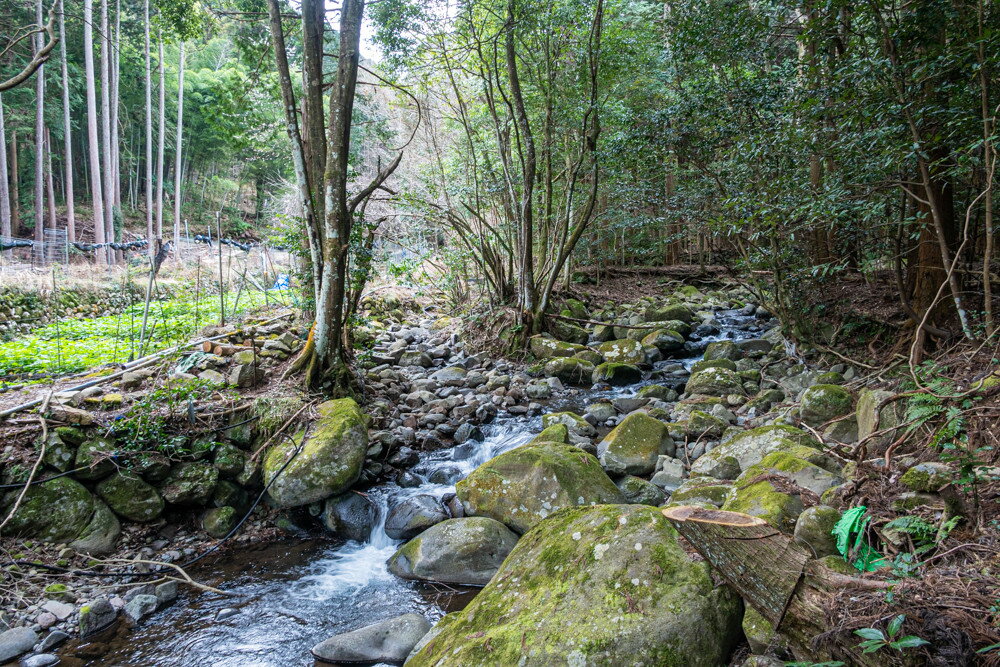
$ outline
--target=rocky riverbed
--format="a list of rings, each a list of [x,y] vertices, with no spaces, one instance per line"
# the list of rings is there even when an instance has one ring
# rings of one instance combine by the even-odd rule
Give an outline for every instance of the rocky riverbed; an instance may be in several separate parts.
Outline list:
[[[372,350],[366,361],[366,400],[317,401],[285,390],[252,392],[274,378],[305,332],[284,325],[263,331],[234,332],[227,344],[171,369],[175,376],[204,379],[244,392],[250,404],[231,412],[221,435],[195,456],[154,467],[107,465],[94,446],[109,415],[54,432],[54,446],[68,470],[89,456],[95,465],[30,489],[10,532],[56,545],[63,557],[115,550],[122,531],[147,537],[141,547],[129,538],[129,556],[183,563],[199,552],[196,536],[226,537],[266,485],[267,491],[233,541],[274,536],[266,530],[309,531],[339,539],[332,547],[300,552],[254,578],[253,556],[240,560],[248,569],[217,584],[235,599],[203,592],[192,602],[174,603],[174,582],[124,587],[82,585],[27,601],[5,619],[14,628],[0,637],[4,660],[32,650],[41,665],[60,639],[79,634],[66,656],[86,656],[96,664],[306,664],[311,653],[323,660],[463,664],[567,661],[590,665],[625,658],[655,664],[720,664],[745,639],[757,653],[775,645],[768,623],[724,586],[716,586],[706,564],[691,556],[657,508],[671,503],[715,507],[757,515],[807,545],[819,557],[836,560],[830,529],[838,517],[836,492],[852,472],[820,441],[850,443],[873,430],[880,393],[863,389],[852,367],[814,368],[798,360],[769,315],[739,289],[704,292],[688,287],[622,305],[567,301],[555,333],[530,340],[531,363],[524,365],[469,353],[453,322],[437,317],[371,326]],[[123,618],[139,628],[126,639],[88,651],[87,637]],[[452,611],[434,594],[458,586],[485,586],[464,610]],[[59,414],[95,414],[73,406],[69,396]],[[128,378],[135,394],[156,377]],[[899,416],[884,408],[878,422],[884,428]]]

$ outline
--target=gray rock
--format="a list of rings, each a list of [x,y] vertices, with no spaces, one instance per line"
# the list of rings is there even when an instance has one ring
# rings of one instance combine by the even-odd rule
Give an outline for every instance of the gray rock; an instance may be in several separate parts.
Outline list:
[[[19,667],[46,667],[57,664],[61,661],[57,655],[42,653],[26,657],[19,662]]]
[[[834,526],[841,516],[840,512],[834,508],[826,505],[817,505],[805,509],[796,520],[794,531],[794,536],[796,541],[809,547],[816,558],[837,554],[836,541],[831,533]]]
[[[112,624],[116,620],[117,612],[107,598],[101,597],[86,604],[80,608],[78,625],[80,637],[85,638],[99,632]]]
[[[176,599],[178,595],[178,583],[175,581],[169,581],[160,584],[155,587],[154,592],[160,606],[168,604]]]
[[[69,634],[60,630],[51,630],[46,637],[38,644],[37,649],[41,652],[46,652],[64,642],[69,638]]]
[[[667,493],[671,493],[677,489],[683,482],[685,477],[683,465],[679,460],[672,459],[664,460],[662,456],[658,464],[659,470],[655,473],[651,480],[652,483],[662,489]]]
[[[469,441],[480,442],[484,439],[483,433],[479,427],[473,424],[467,422],[460,425],[456,430],[453,437],[457,444],[463,444]]]
[[[467,585],[485,586],[517,542],[518,536],[500,522],[486,517],[453,518],[436,524],[400,548],[388,563],[390,571],[403,578]]]
[[[106,504],[95,498],[93,502],[94,506],[94,512],[86,527],[74,541],[70,542],[69,546],[81,552],[96,555],[106,554],[113,551],[121,530],[120,524],[116,516]]]
[[[312,654],[322,660],[335,663],[376,663],[381,662],[402,663],[417,643],[431,628],[431,624],[420,614],[410,613],[327,639],[312,648]]]
[[[409,540],[428,528],[449,518],[447,513],[436,497],[424,494],[420,494],[407,499],[398,504],[390,510],[386,520],[385,529],[386,534],[393,539]]]
[[[4,663],[17,657],[31,650],[38,640],[38,636],[36,632],[29,627],[15,627],[0,634],[0,663]]]
[[[349,540],[364,541],[369,537],[378,517],[377,507],[370,500],[358,493],[349,492],[338,496],[327,499],[324,503],[322,518],[323,525],[332,532]]]
[[[123,614],[134,624],[155,612],[159,603],[158,598],[154,595],[148,595],[140,594],[132,598],[123,608]]]

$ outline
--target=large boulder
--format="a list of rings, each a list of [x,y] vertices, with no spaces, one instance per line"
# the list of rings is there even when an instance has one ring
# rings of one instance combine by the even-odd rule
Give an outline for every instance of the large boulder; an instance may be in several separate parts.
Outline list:
[[[544,374],[549,377],[555,377],[564,383],[574,385],[585,385],[589,383],[594,371],[594,365],[588,361],[573,357],[557,357],[547,362],[544,367]]]
[[[81,534],[87,526],[93,516],[95,499],[83,485],[67,476],[40,484],[34,484],[29,488],[15,514],[3,529],[3,535],[28,537],[50,542],[69,542]],[[0,514],[6,517],[19,494],[20,490],[7,492],[0,502]]]
[[[752,480],[765,476],[769,478],[780,477],[786,479],[797,487],[805,488],[818,496],[831,487],[842,484],[845,480],[840,476],[795,455],[796,448],[789,451],[778,451],[770,453],[759,462],[744,470],[734,483],[738,487],[748,484]]]
[[[445,664],[462,665],[589,665],[634,664],[703,667],[725,664],[741,635],[742,602],[727,586],[715,586],[706,562],[692,562],[677,543],[677,534],[657,509],[641,505],[601,505],[566,509],[543,521],[521,539],[491,581],[463,611],[445,618],[437,635],[411,656],[407,664],[413,667]]]
[[[738,394],[743,392],[742,382],[737,373],[726,368],[716,367],[708,367],[693,373],[686,384],[686,393],[693,395],[701,395],[721,397],[734,393]]]
[[[800,416],[804,423],[815,428],[829,421],[848,414],[852,411],[853,398],[850,392],[841,386],[833,384],[817,384],[808,388],[801,397]]]
[[[605,362],[595,367],[591,377],[592,382],[596,384],[605,383],[615,386],[626,386],[630,384],[638,383],[642,378],[642,372],[636,365],[611,362]]]
[[[646,347],[655,347],[661,352],[666,353],[673,352],[684,348],[685,341],[684,337],[678,332],[667,329],[658,329],[646,335],[641,340],[641,344]]]
[[[177,465],[171,471],[160,487],[160,492],[167,503],[182,505],[204,505],[210,500],[218,482],[218,469],[209,464],[200,462],[191,462]]]
[[[677,320],[686,323],[691,323],[694,319],[694,313],[690,308],[683,304],[676,303],[658,307],[651,307],[646,310],[644,318],[646,322],[664,322],[673,320]]]
[[[704,352],[703,359],[707,361],[725,360],[736,361],[743,357],[743,350],[732,341],[718,341],[709,343]]]
[[[691,465],[691,476],[709,476],[721,479],[735,479],[742,471],[759,462],[770,453],[778,451],[786,451],[799,447],[808,447],[818,455],[822,454],[817,450],[819,443],[809,434],[792,426],[778,425],[770,425],[744,431],[700,457]],[[817,462],[810,458],[810,462]]]
[[[880,453],[899,436],[899,432],[891,430],[904,422],[903,407],[905,402],[900,400],[888,401],[895,394],[882,390],[863,389],[859,392],[857,407],[858,439],[862,440],[873,436],[869,440],[869,451]],[[871,436],[874,432],[883,432],[879,435]]]
[[[628,475],[647,476],[653,473],[659,456],[672,444],[665,424],[643,412],[636,412],[629,415],[598,444],[598,453],[601,463],[609,473],[618,476]]]
[[[389,571],[403,578],[464,585],[485,586],[518,541],[518,536],[500,522],[486,517],[466,517],[446,520],[431,527],[401,547],[388,562]]]
[[[113,551],[121,532],[120,524],[116,516],[106,504],[95,498],[94,503],[94,511],[88,523],[76,539],[69,543],[70,547],[80,552],[95,555],[104,555]]]
[[[456,485],[457,494],[470,516],[487,516],[503,523],[516,532],[523,533],[558,509],[582,505],[623,502],[621,493],[604,471],[595,457],[576,447],[550,442],[524,445],[503,453],[480,466]]]
[[[448,519],[448,514],[441,502],[435,497],[428,494],[420,494],[403,500],[390,509],[385,522],[385,532],[390,538],[406,540],[414,537],[434,525]]]
[[[354,492],[349,492],[338,496],[326,499],[321,519],[324,526],[329,530],[346,539],[358,541],[364,541],[369,537],[378,517],[378,509],[374,503],[365,496]]]
[[[588,348],[581,344],[569,343],[538,335],[529,338],[529,350],[537,359],[545,359],[557,357],[571,357],[580,352],[587,350]]]
[[[319,418],[308,432],[302,431],[290,440],[286,439],[271,447],[264,460],[263,477],[265,483],[272,483],[268,492],[277,508],[285,508],[309,504],[346,491],[360,478],[368,445],[368,435],[365,416],[353,399],[346,398],[323,402],[318,407]],[[302,449],[278,477],[279,472],[298,447],[302,442]]]
[[[622,339],[601,343],[596,349],[602,356],[606,362],[628,364],[635,365],[645,363],[646,359],[645,351],[642,344],[634,340]]]
[[[312,647],[312,655],[326,662],[339,664],[359,663],[363,664],[382,663],[399,664],[403,662],[417,643],[430,629],[430,623],[420,614],[411,613],[364,627],[354,631],[334,636]]]
[[[577,344],[583,344],[587,343],[589,336],[588,332],[582,327],[566,321],[556,319],[551,322],[551,329],[554,336],[561,341]]]
[[[96,489],[97,493],[115,513],[129,520],[139,522],[145,522],[154,520],[162,513],[165,504],[163,499],[154,487],[146,482],[133,472],[124,471],[115,474],[97,484]]]
[[[723,510],[746,514],[760,518],[768,522],[771,526],[788,533],[793,531],[796,520],[804,507],[800,495],[782,491],[771,481],[763,480],[743,486],[735,486],[723,506]]]

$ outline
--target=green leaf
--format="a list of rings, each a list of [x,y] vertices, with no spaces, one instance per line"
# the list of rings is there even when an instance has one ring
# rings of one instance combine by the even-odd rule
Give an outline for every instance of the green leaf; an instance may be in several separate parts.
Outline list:
[[[891,638],[896,636],[900,630],[905,619],[905,615],[901,614],[892,619],[889,623],[887,628],[888,636]]]
[[[884,641],[885,637],[882,631],[875,628],[862,628],[854,631],[855,634],[867,640],[875,640]]]
[[[930,642],[914,635],[909,635],[891,643],[890,646],[899,650],[907,648],[917,647],[929,644]]]

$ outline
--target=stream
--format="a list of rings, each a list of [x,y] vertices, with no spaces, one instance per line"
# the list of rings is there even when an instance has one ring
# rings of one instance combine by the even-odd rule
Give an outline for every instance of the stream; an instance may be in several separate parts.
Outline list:
[[[425,483],[410,489],[386,482],[365,492],[379,508],[379,521],[366,542],[292,541],[234,552],[191,573],[197,578],[234,594],[192,593],[131,631],[121,632],[107,643],[107,651],[84,664],[96,665],[219,666],[281,666],[314,664],[310,648],[328,637],[408,612],[419,612],[433,622],[448,612],[463,608],[476,589],[432,585],[402,580],[389,573],[385,563],[402,543],[385,535],[384,523],[388,508],[406,497],[425,493],[439,497],[455,491],[454,483],[497,454],[527,442],[542,429],[541,417],[503,416],[483,427],[484,441],[422,454],[420,461],[411,471],[425,481],[435,470],[448,469],[450,484]],[[545,411],[578,410],[597,399],[627,396],[651,382],[671,383],[668,378],[653,379],[659,366],[681,363],[687,368],[702,357],[705,345],[716,340],[756,338],[766,329],[760,321],[734,311],[716,311],[717,332],[688,344],[688,349],[656,365],[641,383],[609,390],[580,390],[547,402]]]

